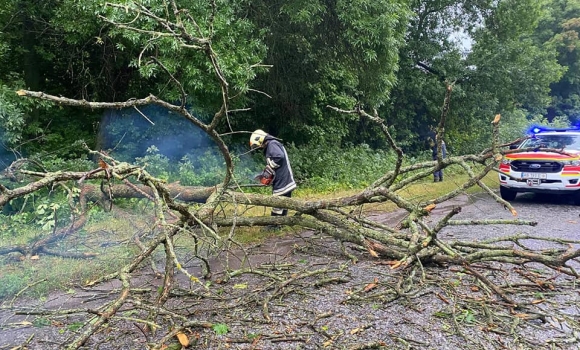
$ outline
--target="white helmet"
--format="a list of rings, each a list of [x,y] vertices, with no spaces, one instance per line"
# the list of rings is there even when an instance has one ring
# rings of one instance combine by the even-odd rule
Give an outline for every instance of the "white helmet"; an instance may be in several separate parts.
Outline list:
[[[258,148],[262,146],[264,141],[267,134],[266,132],[260,129],[258,129],[253,132],[250,138],[250,139],[249,143],[251,148]]]

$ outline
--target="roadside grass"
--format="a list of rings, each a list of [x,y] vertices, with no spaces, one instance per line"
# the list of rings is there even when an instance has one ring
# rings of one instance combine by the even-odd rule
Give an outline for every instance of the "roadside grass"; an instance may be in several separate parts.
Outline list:
[[[456,170],[452,169],[442,182],[433,183],[431,177],[406,187],[397,194],[414,203],[417,203],[449,193],[468,181],[468,175]],[[276,231],[270,231],[260,227],[239,227],[236,231],[236,240],[242,243],[256,243],[268,238],[285,235],[296,230],[291,227],[286,227]],[[308,200],[328,199],[354,195],[360,192],[363,188],[355,189],[344,189],[328,191],[314,191],[309,188],[304,188],[298,187],[293,194],[293,198]],[[391,202],[373,203],[365,204],[362,209],[364,213],[369,214],[375,212],[388,212],[396,210],[397,206]],[[238,212],[243,212],[247,216],[258,216],[269,215],[269,209],[264,207],[251,207],[239,206]],[[499,186],[496,172],[490,172],[487,176],[482,179],[482,183],[495,190]],[[474,186],[465,190],[465,194],[469,195],[484,192],[479,186]],[[233,211],[232,206],[228,206],[224,209],[229,212]],[[227,234],[225,229],[220,233]],[[289,215],[294,214],[290,210]]]
[[[116,248],[105,252],[93,259],[75,259],[44,255],[32,257],[15,258],[14,256],[8,256],[1,261],[0,274],[0,300],[9,298],[18,294],[38,298],[44,298],[50,291],[60,290],[64,291],[73,288],[75,284],[82,284],[98,277],[118,270],[131,256],[128,252],[134,249]]]
[[[73,259],[43,255],[35,257],[24,257],[16,253],[0,256],[0,298],[3,304],[10,303],[15,296],[20,297],[46,298],[49,293],[56,290],[74,292],[73,287],[117,270],[129,261],[139,251],[132,239],[135,232],[152,232],[155,226],[151,214],[152,206],[143,201],[132,203],[123,203],[120,211],[109,213],[94,210],[89,221],[82,230],[67,238],[54,250],[97,253],[97,257],[90,259]],[[449,171],[443,182],[433,183],[431,177],[407,187],[398,194],[415,203],[450,192],[465,182],[469,176],[460,172]],[[247,244],[260,242],[269,238],[286,235],[301,228],[286,227],[280,230],[270,231],[260,227],[237,227],[235,233],[236,241]],[[326,199],[354,195],[362,189],[336,188],[326,191],[315,190],[299,187],[292,196],[304,200]],[[34,229],[26,229],[3,236],[4,246],[29,243],[39,238],[39,231]],[[258,216],[269,215],[270,208],[254,206],[238,206],[238,213],[245,216]],[[396,210],[394,203],[377,203],[363,205],[363,212],[368,213],[380,211],[386,212]],[[494,189],[498,187],[496,173],[491,173],[482,180],[485,184]],[[188,251],[191,239],[177,239],[176,244],[180,251]],[[483,191],[478,187],[471,187],[465,194],[473,194]],[[234,208],[230,205],[221,208],[228,213],[232,213]],[[260,189],[260,193],[269,194],[268,189]],[[225,235],[230,231],[224,229],[219,233]]]
[[[56,247],[51,249],[56,251],[82,253],[93,253],[97,254],[94,258],[86,259],[66,258],[48,255],[30,256],[25,257],[18,253],[11,253],[0,256],[0,299],[5,303],[10,301],[14,295],[42,298],[46,296],[49,292],[57,290],[66,291],[79,284],[83,284],[93,279],[116,271],[131,259],[138,250],[130,239],[136,230],[147,229],[147,224],[142,215],[132,215],[95,212],[84,228],[66,238]],[[48,232],[43,233],[38,229],[21,230],[16,238],[7,245],[14,245],[16,241],[23,244],[37,240]],[[9,243],[5,236],[4,242]]]

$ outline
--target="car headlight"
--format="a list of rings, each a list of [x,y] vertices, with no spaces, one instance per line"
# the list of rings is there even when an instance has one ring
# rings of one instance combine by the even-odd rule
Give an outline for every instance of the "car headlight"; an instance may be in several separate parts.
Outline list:
[[[511,159],[503,158],[501,162],[503,163],[501,164],[509,164],[513,161]]]
[[[565,161],[561,162],[565,165],[578,166],[580,165],[580,160],[567,160],[569,161]]]

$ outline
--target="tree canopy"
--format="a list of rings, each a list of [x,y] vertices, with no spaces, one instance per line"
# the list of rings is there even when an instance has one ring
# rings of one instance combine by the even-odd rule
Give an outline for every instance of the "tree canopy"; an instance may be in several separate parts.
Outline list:
[[[169,12],[178,25],[192,26],[185,18],[200,18],[191,29],[200,38],[212,37],[212,47],[229,86],[231,109],[240,111],[222,120],[222,132],[261,128],[298,145],[323,144],[341,147],[365,142],[372,147],[384,147],[386,142],[375,126],[354,116],[337,113],[326,106],[378,108],[406,152],[419,152],[424,149],[424,137],[434,127],[440,115],[446,81],[456,86],[445,134],[453,151],[465,153],[490,135],[479,133],[486,116],[498,113],[513,117],[512,125],[522,125],[524,120],[545,116],[549,122],[556,116],[578,123],[579,100],[577,47],[580,6],[576,0],[440,0],[418,1],[397,0],[235,1],[177,1],[180,12],[175,14],[166,1],[84,1],[62,0],[41,1],[3,0],[0,12],[0,73],[0,127],[4,149],[28,153],[51,151],[65,158],[79,154],[62,146],[83,139],[91,145],[98,144],[100,123],[106,121],[100,111],[64,110],[56,106],[18,99],[11,92],[23,88],[92,101],[121,101],[153,93],[172,102],[186,96],[187,106],[202,119],[222,103],[215,76],[205,74],[210,68],[202,52],[185,49],[197,44],[175,34],[178,30],[153,19]]]

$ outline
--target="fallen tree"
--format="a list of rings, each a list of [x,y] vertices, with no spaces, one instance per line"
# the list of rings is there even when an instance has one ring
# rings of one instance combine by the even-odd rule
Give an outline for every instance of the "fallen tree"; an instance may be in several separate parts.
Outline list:
[[[503,155],[517,151],[507,149],[508,144],[499,144],[500,115],[496,116],[490,124],[493,131],[490,147],[477,154],[443,158],[440,153],[435,161],[406,165],[404,154],[391,136],[387,125],[374,110],[371,114],[360,108],[350,110],[328,107],[338,112],[358,115],[379,125],[397,157],[394,170],[384,173],[367,188],[353,195],[323,200],[307,200],[246,193],[234,184],[232,156],[218,128],[230,112],[230,94],[210,38],[193,35],[182,24],[180,14],[175,3],[171,2],[177,11],[162,19],[140,4],[137,8],[110,6],[125,11],[133,11],[159,25],[159,31],[151,34],[173,37],[187,49],[202,51],[210,64],[223,97],[221,107],[207,124],[194,116],[186,107],[186,93],[176,105],[153,95],[123,102],[92,102],[51,95],[42,92],[19,90],[18,95],[67,106],[102,109],[138,108],[152,103],[180,115],[205,132],[220,150],[227,170],[222,183],[210,188],[192,188],[169,184],[151,175],[143,168],[116,160],[104,152],[92,151],[100,159],[98,167],[89,172],[60,171],[50,172],[12,169],[31,181],[11,189],[0,185],[0,206],[51,185],[77,186],[81,187],[80,215],[72,220],[74,224],[28,246],[7,247],[0,249],[0,253],[18,252],[24,254],[50,253],[49,244],[80,228],[86,219],[86,201],[97,199],[111,204],[118,198],[147,198],[155,204],[156,231],[144,242],[140,243],[140,252],[125,266],[117,272],[86,283],[87,288],[114,279],[121,281],[117,297],[96,309],[87,310],[88,318],[82,329],[65,345],[71,349],[78,349],[128,305],[146,313],[139,321],[149,332],[158,329],[158,318],[169,317],[173,326],[161,336],[149,339],[151,348],[161,349],[174,337],[184,333],[187,329],[213,327],[211,322],[187,318],[169,303],[178,284],[176,276],[181,275],[191,282],[190,293],[198,293],[208,296],[213,293],[203,278],[224,282],[241,274],[255,274],[267,277],[270,284],[261,288],[273,292],[261,300],[263,319],[270,321],[269,307],[274,298],[285,294],[285,287],[311,276],[323,276],[341,269],[324,269],[280,277],[276,273],[249,265],[234,269],[226,265],[223,271],[211,271],[209,261],[217,255],[244,247],[235,240],[236,229],[241,226],[289,225],[320,232],[340,243],[344,253],[354,262],[360,257],[345,249],[345,243],[363,249],[374,258],[389,261],[388,270],[415,271],[426,264],[454,265],[463,268],[488,287],[508,308],[524,311],[526,307],[515,300],[510,294],[474,268],[473,264],[493,261],[521,265],[536,263],[577,278],[577,273],[570,262],[580,256],[580,250],[572,246],[538,252],[520,245],[508,247],[501,242],[525,239],[516,235],[494,242],[441,241],[439,234],[451,225],[533,225],[537,223],[516,219],[517,211],[481,181],[488,173],[495,170]],[[498,203],[498,211],[507,208],[514,215],[514,219],[472,220],[453,220],[462,208],[453,206],[434,222],[430,212],[439,205],[462,194],[472,186],[478,186]],[[400,194],[405,188],[432,175],[434,171],[451,166],[461,167],[468,175],[468,180],[452,191],[436,198],[416,202],[405,198]],[[159,246],[166,253],[162,286],[150,295],[146,303],[135,296],[131,281],[134,274]],[[404,220],[393,227],[368,218],[352,209],[371,203],[392,203],[405,212]],[[204,269],[204,273],[196,275],[185,267],[184,259],[176,250],[174,240],[181,235],[190,237],[195,243],[195,250],[187,259],[197,261]],[[240,215],[242,208],[249,205],[284,208],[294,211],[294,215],[286,217],[251,217]],[[440,151],[453,85],[448,82],[436,137]],[[232,209],[224,215],[216,215],[217,208],[226,204]],[[156,61],[174,84],[181,85],[160,62]],[[138,29],[108,19],[112,24],[129,31]],[[188,201],[201,202],[196,206],[187,205]],[[95,185],[94,180],[104,181],[104,185]],[[396,295],[405,295],[400,287]],[[114,178],[120,183],[109,185]],[[248,292],[250,300],[255,294]],[[558,242],[564,244],[578,242]]]
[[[428,223],[431,211],[438,205],[463,193],[472,186],[479,186],[497,201],[498,208],[507,207],[515,217],[516,210],[481,181],[496,165],[504,153],[513,152],[494,142],[490,148],[477,155],[451,157],[434,161],[404,166],[404,157],[388,133],[387,127],[379,117],[358,109],[346,113],[357,113],[378,123],[399,154],[396,169],[385,174],[364,190],[351,196],[313,201],[248,193],[231,189],[228,181],[213,188],[191,188],[168,184],[150,175],[143,169],[130,164],[116,161],[106,154],[95,152],[101,159],[99,168],[89,172],[60,172],[48,173],[20,170],[22,174],[37,180],[13,189],[1,188],[0,203],[5,204],[11,200],[39,190],[49,185],[73,183],[84,186],[82,203],[93,196],[111,201],[123,197],[148,198],[154,202],[159,231],[142,247],[142,251],[120,272],[89,282],[88,287],[112,279],[120,279],[124,286],[118,298],[105,306],[86,327],[85,331],[69,344],[70,348],[79,348],[126,303],[130,300],[131,291],[130,284],[131,276],[160,244],[165,247],[166,261],[163,288],[156,299],[155,307],[162,308],[171,296],[176,271],[195,283],[201,283],[202,276],[197,276],[186,270],[173,245],[176,236],[187,233],[200,243],[195,257],[204,265],[206,279],[213,275],[208,262],[217,251],[228,251],[236,246],[234,232],[237,227],[261,225],[291,225],[322,232],[340,242],[362,247],[372,256],[391,261],[390,269],[411,269],[416,264],[451,264],[462,266],[486,285],[504,302],[512,308],[523,307],[484,275],[469,267],[475,263],[495,261],[520,265],[539,263],[578,278],[577,273],[568,262],[580,256],[580,250],[572,247],[539,252],[521,246],[507,247],[501,244],[465,242],[443,242],[437,235],[451,225],[533,225],[537,223],[515,219],[505,220],[452,220],[461,211],[460,207],[451,208],[444,216],[433,223]],[[453,166],[461,166],[469,176],[469,180],[446,195],[416,203],[397,194],[406,187],[431,175],[437,169]],[[408,214],[395,228],[353,213],[353,207],[390,201]],[[288,217],[246,217],[237,215],[237,208],[248,205],[286,208],[297,213]],[[50,253],[46,246],[78,228],[82,220],[75,220],[76,224],[28,247],[4,248],[3,253],[16,251],[29,254]],[[233,207],[233,215],[225,217],[214,215],[216,207],[225,203]],[[193,326],[190,322],[186,322],[158,341],[158,347],[181,331]],[[110,186],[85,185],[92,180],[107,181],[114,178],[126,183]],[[19,94],[63,102],[62,98],[22,91]],[[224,271],[227,279],[240,274],[257,272],[245,269]],[[230,227],[230,234],[225,236],[219,234],[219,227]],[[501,117],[497,116],[492,123],[496,136]],[[188,200],[205,202],[196,207],[185,205]],[[264,316],[269,319],[268,298],[264,303]],[[526,238],[514,236],[501,241],[514,241]],[[344,253],[355,261],[356,256],[344,249]],[[447,89],[446,101],[450,98],[452,89]],[[179,219],[170,221],[166,218],[168,214]]]

